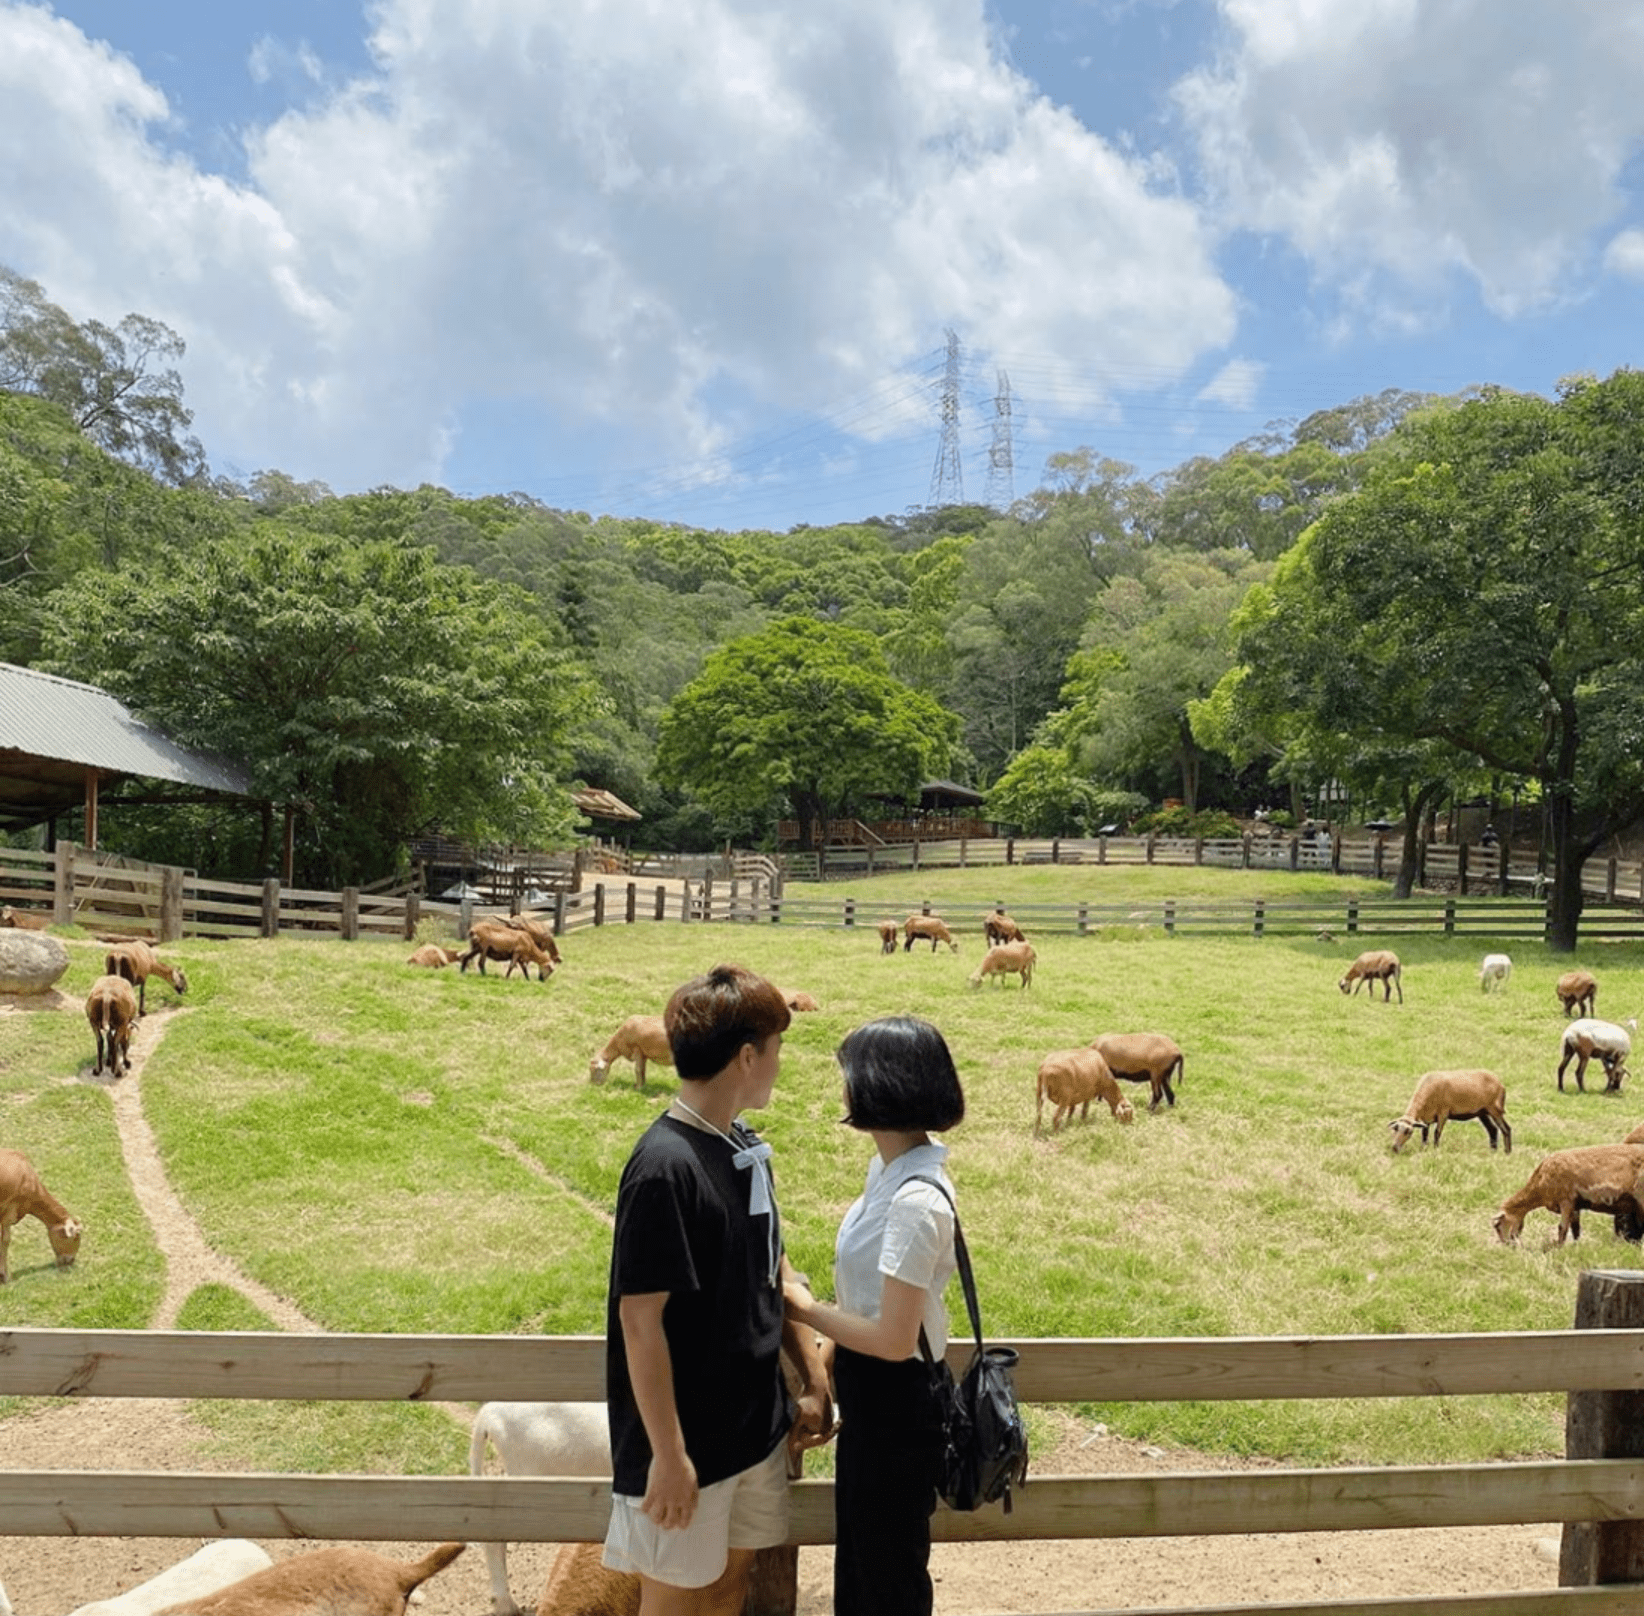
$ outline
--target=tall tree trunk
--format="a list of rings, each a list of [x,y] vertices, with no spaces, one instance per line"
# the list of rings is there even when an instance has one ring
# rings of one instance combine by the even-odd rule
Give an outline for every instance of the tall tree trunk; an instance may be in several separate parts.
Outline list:
[[[1579,738],[1578,718],[1573,701],[1561,701],[1559,746],[1552,776],[1544,785],[1553,867],[1553,887],[1548,902],[1547,944],[1554,953],[1572,953],[1577,947],[1580,918],[1584,902],[1580,879],[1583,863],[1602,838],[1602,832],[1587,839],[1577,837],[1575,822],[1574,775]]]
[[[1403,813],[1403,838],[1399,868],[1392,895],[1396,900],[1411,897],[1419,866],[1418,836],[1424,814],[1443,789],[1443,781],[1433,781],[1423,785],[1413,795],[1408,784],[1401,786]]]

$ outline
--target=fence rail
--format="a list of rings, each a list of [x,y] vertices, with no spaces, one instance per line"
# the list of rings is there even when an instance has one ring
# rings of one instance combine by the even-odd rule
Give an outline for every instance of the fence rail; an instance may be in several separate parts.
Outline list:
[[[1580,1455],[1560,1460],[1032,1478],[1011,1512],[937,1513],[932,1534],[940,1541],[1201,1535],[1517,1524],[1634,1522],[1644,1516],[1644,1460]],[[0,1395],[373,1400],[588,1400],[603,1397],[605,1341],[592,1336],[562,1338],[44,1330],[0,1329]],[[1644,1328],[1593,1328],[1554,1332],[1281,1338],[1019,1340],[1018,1392],[1026,1402],[1208,1400],[1565,1393],[1588,1395],[1644,1391]],[[409,1477],[0,1470],[0,1516],[9,1535],[307,1538],[341,1540],[597,1541],[605,1533],[610,1483],[582,1478]],[[791,1543],[826,1544],[833,1540],[832,1483],[804,1479],[793,1484]],[[1644,1612],[1644,1583],[1610,1591],[1614,1606],[1578,1596],[1500,1595],[1529,1609]],[[1462,1613],[1473,1607],[1467,1599],[1367,1602],[1366,1608]],[[1632,1291],[1644,1288],[1644,1275],[1609,1275]],[[956,1340],[948,1359],[961,1368],[969,1347]],[[1287,1607],[1341,1615],[1343,1604]]]

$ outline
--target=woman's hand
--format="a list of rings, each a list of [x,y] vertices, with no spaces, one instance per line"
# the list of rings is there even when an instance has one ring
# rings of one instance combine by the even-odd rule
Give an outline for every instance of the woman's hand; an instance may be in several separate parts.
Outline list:
[[[833,1413],[831,1397],[825,1385],[801,1393],[796,1400],[796,1414],[788,1439],[789,1453],[794,1454],[823,1445],[832,1440],[838,1429]]]

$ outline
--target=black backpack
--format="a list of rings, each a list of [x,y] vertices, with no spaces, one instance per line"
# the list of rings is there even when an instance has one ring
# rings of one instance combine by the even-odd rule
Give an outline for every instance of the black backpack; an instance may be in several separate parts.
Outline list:
[[[1015,1394],[1013,1371],[1019,1356],[1015,1349],[984,1345],[977,1294],[968,1251],[951,1195],[937,1179],[911,1174],[939,1189],[954,1212],[955,1255],[976,1344],[969,1366],[956,1384],[945,1360],[934,1359],[922,1324],[919,1345],[929,1371],[944,1430],[943,1452],[937,1479],[937,1494],[953,1509],[967,1512],[1002,1499],[1005,1513],[1012,1512],[1011,1487],[1025,1485],[1029,1443]]]

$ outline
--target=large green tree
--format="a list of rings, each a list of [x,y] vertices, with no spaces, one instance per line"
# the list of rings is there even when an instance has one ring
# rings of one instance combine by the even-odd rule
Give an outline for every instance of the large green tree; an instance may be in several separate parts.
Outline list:
[[[435,826],[460,837],[546,840],[569,834],[574,816],[564,784],[572,723],[598,697],[525,595],[439,563],[424,546],[289,531],[270,525],[113,580],[100,570],[83,573],[52,597],[46,656],[55,670],[107,687],[170,735],[221,752],[246,767],[265,806],[255,861],[260,873],[272,861],[273,808],[286,803],[299,808],[299,879],[328,887],[381,876],[399,866],[407,837]]]
[[[959,729],[959,718],[892,677],[876,639],[862,631],[805,618],[790,618],[721,647],[661,716],[656,769],[664,783],[685,786],[725,821],[746,823],[789,802],[800,821],[803,846],[811,846],[811,822],[839,816],[871,796],[909,797],[923,778],[946,769]]]
[[[1323,728],[1390,741],[1444,743],[1463,767],[1537,779],[1546,805],[1554,872],[1548,931],[1554,947],[1573,949],[1579,932],[1581,865],[1602,840],[1644,812],[1644,679],[1638,649],[1644,630],[1644,375],[1621,371],[1607,381],[1571,382],[1556,400],[1493,391],[1462,405],[1414,415],[1392,436],[1358,493],[1331,506],[1280,565],[1270,597],[1240,637],[1239,655],[1267,706],[1301,709]]]

